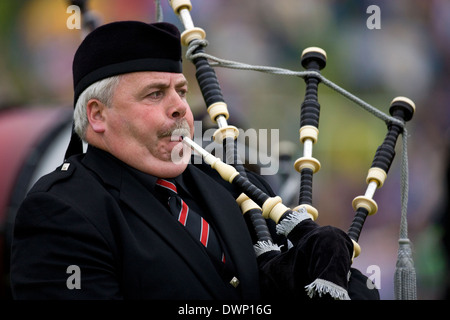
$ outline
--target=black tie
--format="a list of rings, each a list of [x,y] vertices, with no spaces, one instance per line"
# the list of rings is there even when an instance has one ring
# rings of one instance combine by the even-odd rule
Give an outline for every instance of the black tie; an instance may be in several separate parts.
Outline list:
[[[176,185],[172,182],[164,179],[158,179],[156,184],[164,189],[168,195],[168,204],[171,212],[177,219],[180,223],[184,225],[194,238],[198,239],[209,251],[215,257],[225,263],[225,258],[216,235],[213,229],[206,220],[197,213],[189,208],[187,204],[182,199],[178,194]]]

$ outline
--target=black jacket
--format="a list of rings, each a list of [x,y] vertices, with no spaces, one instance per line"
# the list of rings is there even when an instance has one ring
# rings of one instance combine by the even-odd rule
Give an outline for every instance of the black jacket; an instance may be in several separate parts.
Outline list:
[[[70,157],[66,164],[40,179],[28,194],[16,217],[13,240],[11,263],[11,281],[13,297],[17,299],[121,299],[256,299],[260,297],[258,271],[251,238],[233,194],[229,192],[232,188],[207,166],[190,164],[184,174],[193,182],[189,187],[203,195],[210,214],[211,223],[219,234],[228,258],[226,271],[218,270],[207,254],[200,242],[194,240],[169,213],[166,207],[151,194],[131,172],[129,167],[107,153],[90,147],[86,154]],[[68,284],[75,274],[69,266],[79,267],[80,289],[69,289]],[[229,282],[233,276],[239,280],[239,284],[235,289]],[[259,180],[259,187],[265,187]]]
[[[183,175],[183,180],[188,183],[189,190],[209,213],[208,220],[220,238],[226,257],[225,265],[216,263],[208,254],[199,241],[191,237],[187,231],[169,212],[167,208],[153,193],[133,169],[104,151],[90,147],[86,154],[73,156],[64,164],[51,173],[41,178],[30,191],[19,209],[15,222],[12,247],[10,280],[14,299],[152,299],[178,300],[199,299],[206,300],[259,299],[267,296],[276,297],[286,291],[267,279],[258,267],[253,246],[252,235],[235,200],[240,193],[206,164],[189,164]],[[379,299],[378,290],[368,290],[366,284],[367,278],[354,268],[348,285],[349,297],[359,299]],[[270,196],[275,196],[269,185],[258,175],[248,172],[249,179]],[[275,241],[287,248],[286,239],[272,232]],[[229,283],[233,276],[240,281],[236,288]],[[275,223],[268,221],[269,228],[273,231]]]

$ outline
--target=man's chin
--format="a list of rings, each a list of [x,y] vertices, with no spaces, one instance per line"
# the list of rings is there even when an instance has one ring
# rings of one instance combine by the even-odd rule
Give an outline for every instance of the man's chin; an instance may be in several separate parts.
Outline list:
[[[160,170],[155,174],[154,175],[159,177],[162,178],[172,178],[180,175],[185,171],[188,164],[186,163],[174,163],[170,161],[167,161],[165,165],[161,166]]]

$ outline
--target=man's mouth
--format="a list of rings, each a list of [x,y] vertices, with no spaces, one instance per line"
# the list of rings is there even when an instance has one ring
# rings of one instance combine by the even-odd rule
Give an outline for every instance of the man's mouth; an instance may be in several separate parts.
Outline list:
[[[185,129],[177,129],[173,131],[170,137],[171,137],[171,141],[175,141],[179,142],[182,141],[182,140],[184,136],[189,136],[190,138],[190,131]]]
[[[159,138],[163,138],[168,137],[172,138],[169,140],[174,141],[181,141],[183,136],[187,136],[190,137],[191,135],[190,128],[187,122],[188,121],[183,120],[181,121],[176,123],[176,125],[169,129],[158,134]]]

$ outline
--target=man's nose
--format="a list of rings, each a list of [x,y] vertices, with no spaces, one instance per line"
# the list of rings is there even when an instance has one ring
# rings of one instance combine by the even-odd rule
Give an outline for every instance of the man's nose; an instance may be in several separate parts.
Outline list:
[[[189,107],[185,99],[182,98],[178,93],[179,92],[175,92],[171,94],[170,103],[169,110],[168,108],[168,113],[171,118],[179,118],[183,117],[186,113],[187,108]]]

